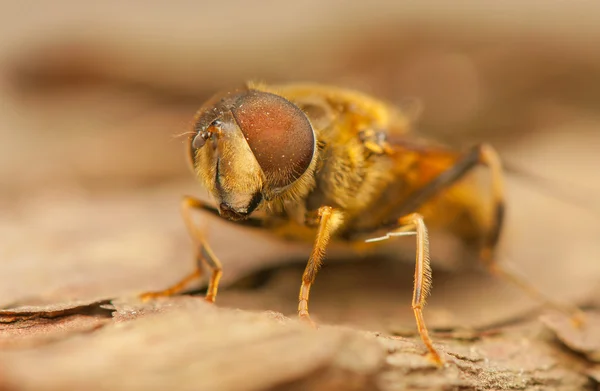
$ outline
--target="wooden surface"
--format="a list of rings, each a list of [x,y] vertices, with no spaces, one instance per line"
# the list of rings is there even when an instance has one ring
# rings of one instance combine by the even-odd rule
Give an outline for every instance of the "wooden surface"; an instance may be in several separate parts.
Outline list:
[[[306,324],[271,311],[252,312],[215,307],[197,298],[182,297],[146,304],[130,301],[82,303],[74,307],[55,306],[0,312],[3,352],[0,363],[3,370],[0,387],[7,390],[119,389],[136,390],[162,390],[166,388],[188,390],[287,390],[291,389],[344,390],[380,389],[389,390],[413,388],[434,390],[459,389],[573,389],[591,386],[599,351],[600,314],[590,314],[587,325],[576,332],[561,316],[554,316],[549,325],[573,351],[565,348],[553,338],[552,333],[535,320],[479,333],[450,333],[435,339],[447,363],[442,369],[434,366],[424,356],[424,349],[416,338],[395,337],[381,333],[337,326],[323,325],[316,331]],[[577,356],[574,352],[585,353],[590,361]]]

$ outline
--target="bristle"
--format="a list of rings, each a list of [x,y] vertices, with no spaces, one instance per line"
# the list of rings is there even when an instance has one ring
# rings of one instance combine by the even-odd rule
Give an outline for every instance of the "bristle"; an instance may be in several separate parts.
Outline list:
[[[177,139],[182,137],[187,136],[195,135],[197,133],[194,131],[188,131],[181,133],[172,135],[171,138],[173,139]]]
[[[431,291],[432,281],[432,271],[430,263],[429,244],[428,234],[427,227],[423,226],[424,230],[423,241],[424,250],[423,248],[423,259],[422,296],[422,300],[424,306],[426,300],[429,295]]]

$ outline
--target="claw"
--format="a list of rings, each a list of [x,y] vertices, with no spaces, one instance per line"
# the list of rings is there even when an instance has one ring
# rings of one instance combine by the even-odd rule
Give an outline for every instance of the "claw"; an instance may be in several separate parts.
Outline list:
[[[577,329],[582,329],[585,324],[587,320],[584,312],[580,310],[577,310],[576,312],[572,314],[571,319],[570,319],[573,326]]]
[[[438,367],[443,367],[445,363],[445,362],[437,352],[435,352],[435,354],[431,352],[428,352],[428,353],[426,356],[428,360]]]
[[[300,313],[299,315],[299,319],[310,326],[315,329],[318,329],[318,325],[313,321],[308,313],[308,312],[304,313]]]
[[[148,302],[148,301],[156,299],[156,298],[169,296],[170,295],[163,293],[165,292],[146,292],[144,293],[143,293],[138,296],[141,301],[144,302]]]

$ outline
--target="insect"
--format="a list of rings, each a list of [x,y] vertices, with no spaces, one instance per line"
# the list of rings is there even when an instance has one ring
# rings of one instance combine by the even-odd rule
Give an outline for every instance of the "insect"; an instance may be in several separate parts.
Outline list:
[[[192,197],[185,197],[182,206],[183,218],[192,234],[195,229],[190,217],[193,210],[204,210],[241,225],[264,228],[276,235],[314,243],[300,285],[298,312],[300,317],[309,321],[309,294],[330,242],[335,241],[358,247],[373,246],[397,236],[413,235],[416,243],[415,270],[412,306],[419,334],[433,362],[440,364],[444,361],[433,345],[424,320],[423,308],[431,286],[428,227],[447,230],[476,248],[480,259],[492,272],[515,282],[533,294],[540,296],[532,287],[506,271],[495,262],[494,249],[499,239],[504,215],[503,182],[501,163],[494,149],[486,144],[478,145],[465,152],[456,151],[420,138],[411,131],[406,115],[392,105],[358,92],[334,87],[310,84],[270,85],[250,83],[240,88],[217,94],[197,111],[188,145],[190,161],[196,176],[213,197],[216,207]],[[214,302],[222,272],[221,264],[202,235],[196,235],[198,242],[197,262],[206,264],[212,271],[206,295],[206,301]],[[486,166],[492,179],[490,196],[487,200],[468,181],[468,174],[477,166]],[[200,274],[199,269],[179,283],[163,291],[143,294],[144,298],[174,294]]]

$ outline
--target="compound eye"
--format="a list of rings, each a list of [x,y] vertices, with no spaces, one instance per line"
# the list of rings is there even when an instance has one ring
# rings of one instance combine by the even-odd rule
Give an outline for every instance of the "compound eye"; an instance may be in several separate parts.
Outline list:
[[[312,160],[315,150],[315,134],[310,122],[304,112],[294,104],[282,97],[274,94],[255,90],[250,90],[232,109],[232,113],[247,142],[269,183],[275,188],[283,188],[291,184],[301,176],[308,168]]]

